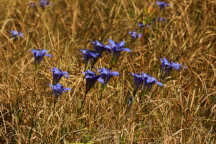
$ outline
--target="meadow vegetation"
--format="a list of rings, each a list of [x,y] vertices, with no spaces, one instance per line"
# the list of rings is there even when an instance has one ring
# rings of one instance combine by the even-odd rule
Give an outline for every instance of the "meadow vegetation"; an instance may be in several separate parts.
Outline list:
[[[86,143],[152,143],[177,144],[184,143],[193,144],[216,143],[216,18],[216,0],[185,0],[165,1],[170,5],[161,9],[154,0],[53,0],[42,6],[38,0],[31,1],[27,0],[0,0],[0,119],[0,143],[17,143],[21,144],[28,143],[60,143],[67,144],[79,142]],[[116,42],[125,41],[125,48],[129,48],[131,52],[123,51],[114,62],[112,53],[106,51],[95,61],[94,65],[90,62],[86,65],[81,51],[86,49],[93,50],[94,46],[93,42],[97,40],[105,45],[109,44],[109,38]],[[99,74],[97,70],[104,67],[119,73],[114,76],[104,85],[97,81],[86,93],[86,81],[84,72],[88,69]],[[142,90],[140,87],[134,94],[134,79],[131,73],[140,75],[143,71],[160,81],[162,86],[155,84]],[[59,83],[65,87],[70,89],[58,95],[53,92],[51,84],[55,84],[52,69],[55,67],[67,72],[68,76],[62,77]],[[177,62],[185,66],[179,70],[172,70],[164,76],[160,59],[166,57],[168,61]],[[39,50],[45,49],[53,57],[45,57],[36,65],[32,49]],[[142,34],[141,37],[134,38],[128,33],[132,31]],[[21,35],[14,36],[11,30],[17,30]],[[141,21],[144,27],[138,26]]]

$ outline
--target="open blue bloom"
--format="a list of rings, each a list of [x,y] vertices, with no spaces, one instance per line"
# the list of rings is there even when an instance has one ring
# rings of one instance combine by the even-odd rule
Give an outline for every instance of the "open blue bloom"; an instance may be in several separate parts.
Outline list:
[[[143,35],[135,32],[129,32],[129,34],[135,39],[143,37],[141,36]]]
[[[96,40],[96,41],[93,42],[94,47],[95,51],[101,55],[103,51],[105,51],[106,50],[105,45]]]
[[[96,75],[96,73],[91,71],[92,70],[86,70],[88,71],[84,72],[86,81],[86,93],[91,89],[100,76],[101,75]]]
[[[100,54],[95,51],[90,50],[86,49],[87,50],[80,49],[81,53],[82,51],[83,57],[85,62],[87,62],[91,59],[92,59],[96,60],[98,57],[99,55]]]
[[[135,90],[139,88],[141,84],[142,86],[143,84],[143,87],[144,89],[147,84],[149,89],[150,88],[152,84],[156,83],[157,84],[160,86],[162,86],[162,83],[158,82],[155,78],[143,72],[142,72],[141,76],[140,74],[136,74],[132,73],[132,75],[134,78],[134,80]]]
[[[22,37],[23,38],[24,37],[22,32],[19,32],[15,30],[10,30],[12,31],[8,31],[12,34],[12,37],[17,38],[18,37]]]
[[[145,81],[148,86],[148,88],[150,88],[152,84],[156,83],[157,85],[162,86],[164,85],[162,83],[157,81],[154,77],[150,76],[149,75],[146,79],[146,81]]]
[[[50,4],[48,0],[40,0],[40,5],[43,9],[44,8]]]
[[[160,8],[161,9],[162,9],[169,6],[169,4],[165,2],[160,1],[156,1],[156,3]]]
[[[182,65],[182,64],[171,62],[170,65],[173,69],[178,70],[180,70],[182,67],[187,68],[187,67]]]
[[[66,76],[64,77],[69,78],[68,72],[64,71],[62,71],[59,69],[55,67],[54,68],[53,67],[51,71],[53,72],[53,84],[54,84],[58,83],[63,76]]]
[[[46,49],[40,50],[38,50],[32,49],[32,53],[34,54],[35,63],[38,64],[40,63],[44,56],[52,57],[51,54],[47,54],[47,50]]]
[[[52,89],[53,93],[56,97],[57,98],[64,92],[66,92],[72,89],[68,88],[64,88],[61,84],[58,83],[54,85],[50,84],[50,86]]]
[[[181,64],[173,62],[169,62],[166,58],[162,59],[160,57],[160,60],[162,64],[162,70],[166,70],[164,71],[168,72],[172,69],[179,70],[183,67],[186,68],[188,67],[184,66]]]
[[[114,42],[112,39],[109,39],[109,44],[104,47],[107,49],[109,49],[107,50],[111,52],[115,55],[113,56],[117,56],[118,57],[119,56],[121,51],[131,52],[130,51],[130,49],[128,48],[124,48],[125,44],[125,43],[126,42],[122,41],[119,43]]]
[[[119,73],[116,71],[112,71],[108,69],[107,70],[104,66],[103,68],[99,69],[100,74],[101,74],[98,80],[100,82],[103,84],[106,84],[112,76],[119,76]]]
[[[170,63],[166,58],[162,59],[160,57],[160,60],[162,64],[162,70],[166,70],[167,72],[171,70],[171,64]]]

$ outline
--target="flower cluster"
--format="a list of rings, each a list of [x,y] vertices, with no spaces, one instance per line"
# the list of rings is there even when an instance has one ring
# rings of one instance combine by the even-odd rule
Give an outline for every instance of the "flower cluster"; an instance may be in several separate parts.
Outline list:
[[[91,43],[94,45],[94,50],[82,49],[80,49],[81,52],[83,56],[83,58],[86,63],[90,60],[92,60],[96,62],[98,58],[102,56],[103,52],[106,51],[112,53],[114,58],[118,58],[119,57],[121,52],[124,51],[128,52],[132,51],[130,49],[125,47],[125,41],[116,42],[112,39],[108,39],[108,44],[106,45],[103,44],[97,40]],[[86,86],[86,94],[93,87],[96,82],[97,81],[98,81],[104,86],[107,84],[110,79],[114,76],[119,76],[119,72],[115,71],[111,71],[111,70],[104,67],[100,68],[102,69],[98,69],[98,75],[94,72],[88,69],[82,74],[85,74]],[[59,82],[63,76],[69,79],[69,75],[67,71],[63,71],[55,67],[54,67],[50,70],[53,74],[53,82],[49,85],[52,89],[52,91],[56,98],[58,98],[63,93],[68,91],[72,89],[69,88],[64,88]],[[130,74],[133,76],[134,81],[135,91],[139,89],[138,88],[142,86],[142,90],[143,89],[147,87],[148,90],[154,84],[156,84],[160,86],[160,87],[164,85],[155,78],[150,75],[143,72],[141,74],[133,73]],[[169,62],[166,58],[162,59],[160,57],[160,60],[162,64],[162,70],[168,72],[173,69],[178,70],[185,66],[182,65],[178,63],[173,62]],[[47,53],[49,51],[45,49],[41,50],[32,49],[32,52],[34,56],[34,60],[36,65],[40,64],[44,56],[52,57],[52,55]],[[16,30],[12,30],[8,32],[10,32],[14,38],[20,37],[24,37],[22,32],[17,32]],[[142,34],[140,34],[134,31],[131,31],[127,33],[132,36],[131,37],[135,39],[143,37],[142,36]],[[146,27],[148,27],[152,24],[158,21],[164,21],[164,17],[158,17],[160,18],[156,18],[152,19],[150,23],[145,24]],[[40,5],[43,9],[51,3],[47,0],[39,0]],[[156,4],[162,9],[169,6],[169,4],[160,1],[156,1]],[[128,104],[128,108],[132,103],[133,99],[132,95],[129,99]],[[141,21],[137,24],[143,29],[144,25]]]
[[[94,72],[90,71],[92,70],[86,70],[88,71],[84,72],[86,81],[86,93],[92,88],[96,81],[98,81],[103,84],[107,84],[107,83],[110,79],[111,77],[115,76],[119,76],[119,73],[116,71],[112,71],[104,67],[100,69],[99,68],[99,72],[100,74],[98,75]]]
[[[96,41],[93,42],[94,48],[94,50],[90,50],[86,49],[86,50],[81,49],[80,51],[81,51],[85,62],[87,62],[92,59],[95,61],[101,56],[104,51],[107,51],[113,53],[114,58],[115,57],[119,57],[121,51],[125,51],[130,52],[130,49],[128,48],[124,48],[125,43],[126,42],[122,41],[119,43],[115,42],[111,39],[109,39],[109,44],[105,45],[96,40]]]

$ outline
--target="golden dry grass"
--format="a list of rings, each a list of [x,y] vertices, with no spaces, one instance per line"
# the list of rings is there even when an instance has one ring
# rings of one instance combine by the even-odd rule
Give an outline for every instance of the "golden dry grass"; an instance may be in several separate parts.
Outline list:
[[[66,144],[78,142],[107,143],[152,143],[177,144],[184,143],[193,144],[216,143],[216,20],[216,0],[183,0],[169,1],[170,6],[161,11],[152,0],[121,0],[117,1],[107,0],[53,0],[49,6],[44,9],[38,6],[31,9],[28,0],[1,0],[0,5],[0,121],[0,143],[62,143]],[[118,71],[121,76],[112,78],[102,94],[100,90],[101,84],[96,84],[87,95],[84,107],[80,111],[85,92],[85,80],[82,72],[86,70],[79,49],[93,49],[92,41],[98,40],[107,45],[109,37],[118,42],[122,40],[126,40],[126,47],[131,48],[131,53],[122,53],[118,62],[112,66],[112,70]],[[133,89],[133,78],[130,72],[139,73],[143,71],[150,74],[166,85],[161,87],[155,85],[143,96],[138,92],[130,109],[126,112],[128,97],[132,95]],[[52,81],[52,74],[50,70],[54,66],[70,73],[70,79],[63,78],[60,83],[72,89],[69,93],[61,94],[54,108],[54,97],[49,85]],[[181,63],[189,67],[184,69],[179,72],[175,70],[163,79],[159,79],[161,65],[159,57],[165,57],[169,60]],[[45,57],[39,66],[38,72],[35,70],[31,48],[40,49],[47,49],[53,57],[49,58]],[[165,21],[154,24],[144,32],[136,24],[147,17],[164,17]],[[106,53],[95,65],[92,71],[102,67],[110,67],[110,54]],[[133,41],[127,33],[132,30],[144,33],[144,38]],[[15,29],[24,33],[24,37],[14,41],[8,31]]]

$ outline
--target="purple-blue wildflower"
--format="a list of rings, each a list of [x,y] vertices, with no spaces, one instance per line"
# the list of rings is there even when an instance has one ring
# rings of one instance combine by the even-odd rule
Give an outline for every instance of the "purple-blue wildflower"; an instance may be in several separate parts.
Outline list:
[[[17,38],[18,37],[22,37],[23,38],[24,37],[22,32],[19,32],[15,30],[10,30],[12,31],[8,31],[12,34],[12,37]]]
[[[143,37],[142,36],[142,34],[135,32],[129,32],[129,34],[135,39]]]
[[[86,93],[91,89],[100,76],[101,75],[96,75],[96,73],[91,71],[91,70],[88,69],[85,73],[84,71],[86,82]]]
[[[121,51],[131,52],[130,51],[130,49],[128,48],[124,48],[125,44],[125,43],[126,42],[122,41],[119,43],[114,42],[112,39],[109,39],[109,44],[104,47],[107,49],[108,49],[108,51],[112,52],[114,56],[118,56],[117,57],[119,56]]]
[[[143,22],[139,22],[138,25],[140,28],[144,28],[144,26]],[[152,23],[149,23],[145,25],[147,29],[148,28],[149,28],[151,24]]]
[[[35,64],[39,64],[42,60],[44,56],[47,56],[51,58],[52,57],[51,54],[47,54],[48,51],[46,49],[40,50],[32,49],[32,53],[34,54]]]
[[[40,5],[43,9],[44,8],[50,4],[48,0],[40,0]]]
[[[141,76],[140,74],[136,74],[132,73],[132,75],[134,78],[134,80],[135,90],[139,88],[142,83],[143,87],[144,89],[147,84],[149,89],[150,88],[152,84],[156,83],[157,84],[160,86],[164,85],[160,82],[159,82],[153,77],[143,72],[142,72]]]
[[[100,83],[105,84],[109,81],[111,77],[115,76],[119,76],[119,73],[116,71],[112,71],[108,69],[107,70],[104,66],[103,68],[99,69],[100,76],[98,80]]]
[[[105,45],[101,43],[97,40],[93,42],[94,47],[95,51],[101,55],[103,52],[104,51],[106,50]]]
[[[87,50],[80,49],[81,53],[82,51],[83,57],[85,62],[87,62],[91,59],[92,59],[96,60],[98,57],[99,55],[100,54],[95,51],[86,49]]]
[[[165,2],[161,1],[156,1],[156,3],[160,8],[161,9],[166,8],[164,7],[169,7],[169,4]]]
[[[70,88],[65,88],[60,84],[58,83],[54,85],[50,84],[50,86],[52,89],[53,93],[56,97],[57,98],[64,92],[66,92],[72,89]]]
[[[62,71],[59,69],[55,67],[54,68],[53,67],[51,71],[53,72],[53,84],[54,84],[58,83],[63,76],[66,76],[64,77],[69,78],[68,72],[64,71]]]
[[[144,26],[143,22],[139,22],[138,25],[140,28],[143,28]]]
[[[181,64],[173,62],[169,62],[166,58],[162,59],[160,57],[160,60],[162,64],[162,70],[166,70],[164,71],[168,72],[172,69],[179,70],[183,67],[186,68],[188,67],[184,66]]]

